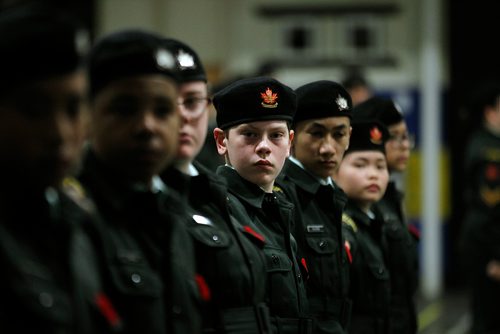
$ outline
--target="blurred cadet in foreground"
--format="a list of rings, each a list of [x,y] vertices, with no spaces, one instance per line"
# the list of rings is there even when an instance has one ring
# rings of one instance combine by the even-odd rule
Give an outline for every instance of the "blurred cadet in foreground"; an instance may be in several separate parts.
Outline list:
[[[65,13],[61,13],[53,8],[27,5],[0,12],[0,51],[2,59],[0,66],[0,222],[0,265],[2,269],[0,280],[0,333],[102,333],[120,330],[120,319],[115,316],[113,305],[101,289],[101,277],[98,271],[96,250],[84,230],[91,219],[90,214],[71,199],[64,189],[63,181],[79,161],[86,131],[87,111],[85,102],[87,82],[81,65],[89,44],[87,32]]]
[[[88,67],[90,81],[91,125],[89,144],[79,178],[94,201],[103,221],[97,228],[107,272],[106,285],[117,305],[127,333],[198,333],[200,329],[199,315],[197,310],[199,291],[205,292],[204,281],[195,277],[193,248],[185,226],[192,220],[186,213],[184,204],[174,191],[168,188],[158,176],[173,160],[177,150],[180,119],[178,112],[178,76],[173,53],[163,46],[162,36],[146,31],[133,29],[119,31],[102,37],[91,50]]]
[[[206,74],[199,58],[195,51],[185,43],[172,39],[166,39],[165,44],[175,55],[179,69],[180,83],[179,91],[180,111],[182,121],[177,154],[172,166],[162,173],[162,178],[168,185],[183,194],[193,210],[192,214],[195,218],[188,227],[196,248],[197,272],[203,276],[211,293],[211,299],[203,303],[202,313],[203,317],[203,331],[207,333],[232,333],[236,328],[238,333],[270,333],[269,309],[265,303],[267,273],[262,241],[252,228],[234,217],[230,211],[227,199],[227,189],[224,180],[195,160],[205,140],[208,123],[208,109],[210,102],[208,95]]]

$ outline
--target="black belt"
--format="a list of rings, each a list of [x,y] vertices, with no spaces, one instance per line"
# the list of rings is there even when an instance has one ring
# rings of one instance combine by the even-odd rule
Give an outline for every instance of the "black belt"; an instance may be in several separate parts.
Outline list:
[[[222,324],[224,329],[224,333],[231,334],[231,333],[246,334],[271,334],[271,325],[268,306],[262,303],[252,307],[229,308],[221,310]]]
[[[276,333],[281,334],[312,334],[314,325],[312,318],[285,318],[273,317],[272,323],[276,326]]]
[[[352,301],[348,299],[331,299],[326,302],[323,300],[315,298],[314,299],[310,298],[309,303],[310,309],[312,314],[316,316],[323,317],[332,318],[339,321],[340,325],[346,329],[350,321],[351,314],[352,308]]]

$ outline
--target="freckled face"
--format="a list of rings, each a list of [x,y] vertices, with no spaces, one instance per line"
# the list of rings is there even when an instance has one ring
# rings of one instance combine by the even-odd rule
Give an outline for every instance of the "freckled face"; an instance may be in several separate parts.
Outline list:
[[[274,181],[282,169],[286,159],[289,155],[290,151],[291,143],[293,139],[293,131],[289,130],[286,121],[260,121],[248,123],[238,125],[228,130],[227,138],[222,130],[216,129],[217,144],[219,154],[226,155],[227,160],[238,172],[242,177],[251,182],[258,185],[266,191],[271,192],[274,184]]]

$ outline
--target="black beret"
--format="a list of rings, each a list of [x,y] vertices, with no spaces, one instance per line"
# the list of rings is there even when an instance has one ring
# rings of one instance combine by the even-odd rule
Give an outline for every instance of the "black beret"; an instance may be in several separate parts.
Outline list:
[[[207,82],[207,76],[203,65],[197,53],[188,45],[178,40],[170,38],[166,38],[164,41],[164,45],[173,52],[176,60],[176,64],[178,67],[179,74],[179,78],[181,82],[199,81],[203,81]]]
[[[389,137],[389,133],[386,127],[381,122],[374,120],[361,121],[355,120],[351,123],[352,129],[352,133],[350,138],[348,150],[344,153],[347,154],[357,151],[379,151],[385,154],[385,144]]]
[[[353,110],[353,114],[355,119],[364,120],[376,119],[383,123],[386,127],[400,122],[404,120],[403,114],[401,112],[399,108],[392,99],[374,96],[356,106],[355,106]]]
[[[90,90],[92,97],[96,94],[108,84],[116,80],[131,76],[150,74],[160,74],[170,78],[178,82],[178,76],[175,58],[172,52],[163,45],[162,41],[163,37],[154,33],[136,29],[131,29],[108,34],[98,41],[92,49],[89,56],[89,65]]]
[[[218,127],[224,129],[240,124],[249,122],[269,120],[284,120],[291,123],[297,107],[296,100],[296,94],[291,88],[273,78],[267,77],[254,77],[235,81],[215,94],[213,101],[214,106],[217,112],[216,118]]]
[[[88,31],[74,18],[69,14],[41,4],[29,4],[4,10],[0,14],[0,53],[1,57],[0,68],[0,88],[4,94],[4,90],[31,81],[41,80],[46,78],[70,73],[78,69],[83,63],[84,57],[89,48],[90,44]]]
[[[327,80],[321,80],[306,84],[296,89],[298,108],[294,119],[294,123],[306,120],[320,118],[335,117],[344,116],[351,117],[352,101],[349,94],[341,84]]]

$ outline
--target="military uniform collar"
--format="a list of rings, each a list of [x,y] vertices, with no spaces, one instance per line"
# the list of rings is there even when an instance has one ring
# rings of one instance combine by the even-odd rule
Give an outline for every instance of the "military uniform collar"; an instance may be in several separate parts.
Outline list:
[[[235,169],[228,165],[224,165],[217,168],[217,174],[225,178],[227,182],[228,190],[233,194],[243,201],[246,202],[252,206],[258,208],[262,208],[262,206],[266,192],[265,192],[258,186],[248,181],[241,177]]]
[[[157,176],[153,177],[151,185],[147,185],[143,183],[126,183],[116,178],[115,174],[106,165],[102,163],[92,150],[89,150],[85,156],[83,173],[81,174],[82,182],[86,187],[86,179],[89,178],[93,181],[87,180],[98,187],[93,191],[107,201],[108,205],[115,210],[122,210],[128,200],[138,193],[148,193],[156,194],[161,193],[168,194],[168,188],[162,180]]]
[[[289,157],[285,163],[286,169],[286,173],[290,175],[299,186],[308,192],[315,194],[319,190],[320,186],[324,185],[328,185],[336,188],[335,184],[331,178],[323,179],[317,177],[305,169],[305,168],[300,161],[293,157]]]
[[[362,225],[367,227],[371,226],[373,222],[378,221],[378,217],[376,212],[372,210],[373,218],[364,212],[355,204],[351,201],[349,200],[347,204],[346,211],[349,216],[353,219],[358,226]]]
[[[404,194],[398,189],[395,181],[390,181],[388,184],[386,191],[384,195],[384,198],[394,198],[398,200],[398,201],[402,201],[403,200]]]
[[[192,176],[190,177],[198,176],[200,174],[197,168],[191,163],[190,163],[188,167],[188,175]]]

